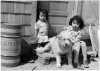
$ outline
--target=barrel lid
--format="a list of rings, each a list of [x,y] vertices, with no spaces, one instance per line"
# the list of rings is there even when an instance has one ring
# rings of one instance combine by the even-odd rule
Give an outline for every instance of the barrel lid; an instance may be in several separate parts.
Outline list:
[[[8,36],[2,35],[4,36],[1,35],[2,38],[21,38],[21,36]]]
[[[21,24],[15,23],[0,23],[2,24],[12,26],[23,26]]]

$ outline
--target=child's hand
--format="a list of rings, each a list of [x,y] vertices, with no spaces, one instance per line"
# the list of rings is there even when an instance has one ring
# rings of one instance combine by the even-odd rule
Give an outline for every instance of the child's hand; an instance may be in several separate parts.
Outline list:
[[[37,37],[35,40],[36,44],[38,41]]]
[[[67,30],[67,27],[64,27],[63,30]]]

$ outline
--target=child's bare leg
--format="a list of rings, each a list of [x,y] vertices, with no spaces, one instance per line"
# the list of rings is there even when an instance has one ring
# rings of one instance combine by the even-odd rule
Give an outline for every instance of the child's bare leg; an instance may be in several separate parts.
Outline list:
[[[87,56],[87,47],[85,42],[83,41],[81,41],[82,54],[83,54],[84,62],[83,60],[84,67],[88,68],[89,66],[88,67]]]
[[[85,61],[86,59],[87,61],[87,50],[86,43],[83,41],[81,41],[81,43],[82,53]]]
[[[47,43],[43,48],[43,52],[47,51],[51,49],[50,46],[51,46],[50,43]]]
[[[46,51],[50,50],[50,45],[51,47],[50,43],[48,43],[44,46],[46,47],[37,48],[36,51],[40,53],[42,53]]]
[[[76,42],[74,46],[73,45],[74,55],[74,66],[78,68],[79,69],[83,70],[84,69],[80,64],[78,60],[79,56],[80,46],[80,42]]]
[[[73,47],[74,53],[74,59],[75,57],[74,61],[75,63],[78,62],[79,53],[80,49],[80,42],[76,42]]]

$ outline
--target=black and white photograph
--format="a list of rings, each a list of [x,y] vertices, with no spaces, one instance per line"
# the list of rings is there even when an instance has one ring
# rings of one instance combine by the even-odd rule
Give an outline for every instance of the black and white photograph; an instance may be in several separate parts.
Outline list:
[[[100,45],[99,47],[100,39],[100,33],[99,12],[99,5],[100,1],[98,0],[2,0],[0,1],[1,13],[1,21],[0,28],[1,32],[0,36],[1,44],[1,60],[0,58],[1,64],[1,71],[25,71],[44,70],[99,70],[100,68]]]

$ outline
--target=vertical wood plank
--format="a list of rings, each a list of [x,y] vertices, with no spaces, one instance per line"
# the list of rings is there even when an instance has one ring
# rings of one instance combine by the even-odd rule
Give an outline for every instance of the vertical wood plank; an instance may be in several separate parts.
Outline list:
[[[26,4],[24,5],[25,7],[25,13],[31,13],[32,6],[30,5],[32,4]]]
[[[4,8],[3,6],[4,10],[4,12],[13,13],[14,6],[13,2],[6,2],[6,0],[3,4]]]
[[[37,13],[36,14],[37,10],[37,1],[32,1],[32,8],[31,21],[31,40],[35,40],[35,30],[34,25],[36,21],[36,17]]]
[[[1,22],[4,22],[4,18],[3,20],[4,17],[2,13],[1,16]]]
[[[14,5],[14,13],[20,13],[20,4],[15,2]]]
[[[7,2],[3,2],[3,12],[8,12],[9,4]]]
[[[78,1],[77,12],[78,15],[82,16],[82,13],[83,1]]]
[[[4,12],[4,2],[1,2],[1,12]]]
[[[8,22],[11,23],[15,23],[15,15],[13,14],[8,14]]]
[[[30,36],[30,26],[23,26],[22,29],[22,36]]]
[[[23,15],[22,18],[22,24],[25,25],[30,25],[31,23],[31,15]]]
[[[30,26],[25,26],[25,36],[30,36]]]
[[[26,27],[22,26],[22,33],[21,34],[22,36],[25,35],[25,28]]]
[[[20,3],[20,13],[24,13],[24,3]]]
[[[72,16],[73,9],[74,5],[74,1],[69,1],[67,9],[68,15],[68,16],[66,20],[66,26],[70,25],[69,24],[69,21]]]
[[[73,12],[72,13],[72,17],[78,14],[77,13],[78,8],[77,10],[78,6],[78,1],[75,1],[74,6]]]
[[[9,3],[9,11],[10,13],[14,13],[14,2],[10,2],[12,3]]]
[[[20,24],[22,24],[22,15],[16,14],[15,17],[15,23]]]
[[[8,22],[8,14],[3,14],[3,22]]]

